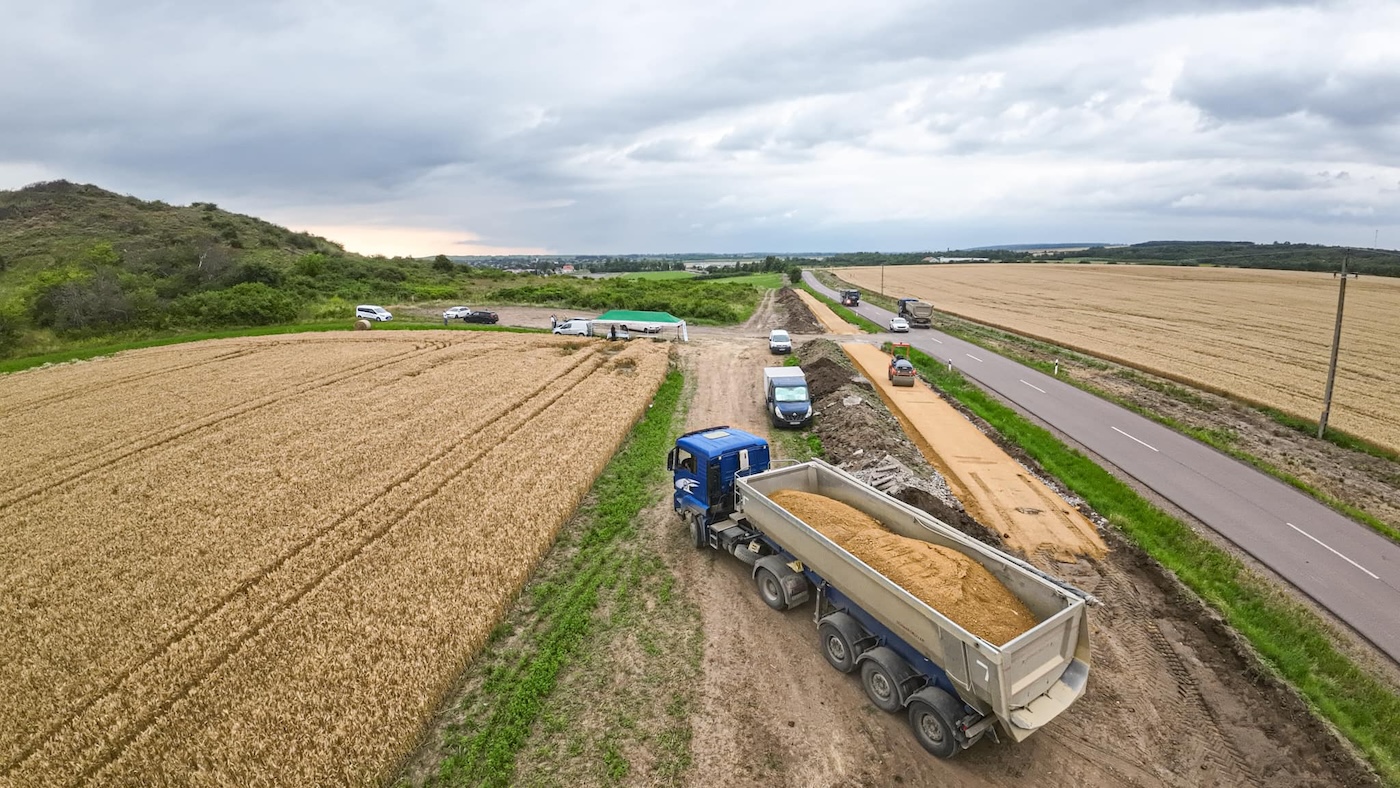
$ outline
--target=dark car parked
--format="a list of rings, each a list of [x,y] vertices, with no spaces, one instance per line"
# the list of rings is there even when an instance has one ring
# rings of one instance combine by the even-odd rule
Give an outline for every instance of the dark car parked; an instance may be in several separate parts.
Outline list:
[[[495,312],[480,310],[475,310],[461,316],[461,319],[466,323],[494,324],[498,322],[499,318]]]

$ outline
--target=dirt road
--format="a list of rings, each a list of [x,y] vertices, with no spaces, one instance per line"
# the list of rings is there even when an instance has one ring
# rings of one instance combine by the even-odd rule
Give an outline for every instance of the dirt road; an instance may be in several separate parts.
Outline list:
[[[1094,669],[1086,696],[1045,730],[1019,745],[984,742],[948,762],[929,757],[913,740],[902,717],[878,711],[867,700],[856,679],[831,671],[819,654],[810,609],[774,613],[756,595],[747,566],[718,553],[691,549],[670,511],[656,509],[648,525],[677,580],[677,589],[697,602],[702,620],[704,647],[699,706],[692,717],[694,766],[688,773],[689,785],[885,786],[889,785],[1024,786],[1028,777],[1043,785],[1115,786],[1320,786],[1369,784],[1366,774],[1288,693],[1255,682],[1246,663],[1235,654],[1223,629],[1124,544],[1114,543],[1108,561],[1046,565],[1106,601],[1092,612]],[[767,435],[756,378],[767,360],[760,342],[705,337],[684,348],[682,358],[696,388],[686,428],[726,424]]]

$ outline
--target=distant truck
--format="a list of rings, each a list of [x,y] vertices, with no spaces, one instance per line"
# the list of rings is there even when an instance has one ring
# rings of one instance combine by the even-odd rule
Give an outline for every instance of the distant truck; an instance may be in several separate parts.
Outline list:
[[[694,547],[728,552],[750,566],[761,599],[776,611],[813,603],[819,648],[830,665],[845,674],[858,672],[869,700],[884,711],[906,714],[914,737],[930,754],[948,759],[988,735],[999,741],[998,731],[1018,743],[1046,725],[1084,694],[1090,663],[1088,595],[1003,552],[976,541],[918,509],[890,497],[821,460],[770,470],[770,448],[763,439],[729,427],[715,427],[682,435],[668,456],[668,470],[673,471],[673,509],[688,525]],[[774,502],[769,496],[782,489],[810,492],[836,499],[873,517],[898,534],[955,550],[977,561],[1030,609],[1041,622],[1006,644],[994,644],[972,634],[879,573]]]
[[[765,403],[769,418],[774,426],[801,427],[811,422],[813,410],[809,390],[803,369],[793,366],[764,368]]]
[[[932,328],[933,305],[914,298],[904,298],[898,300],[898,316],[906,319],[912,327]]]
[[[840,300],[842,305],[848,307],[855,307],[859,305],[861,294],[859,290],[842,290]]]

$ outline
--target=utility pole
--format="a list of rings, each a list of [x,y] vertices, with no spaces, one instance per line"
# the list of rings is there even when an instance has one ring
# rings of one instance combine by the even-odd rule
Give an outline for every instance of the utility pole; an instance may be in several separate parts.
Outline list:
[[[1348,274],[1347,267],[1349,251],[1344,253],[1340,277],[1339,294],[1329,368],[1324,397],[1323,409],[1319,423],[1318,437],[1323,438],[1327,427],[1334,387],[1342,325],[1344,304]]]
[[[881,278],[880,293],[883,299],[884,295],[884,264],[882,261],[880,269],[881,273]]]

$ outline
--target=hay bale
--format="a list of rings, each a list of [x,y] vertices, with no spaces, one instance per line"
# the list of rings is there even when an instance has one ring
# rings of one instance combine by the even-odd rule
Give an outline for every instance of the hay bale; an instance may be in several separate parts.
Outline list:
[[[911,594],[974,634],[996,645],[1002,645],[1034,626],[1038,621],[1021,601],[976,560],[954,549],[895,534],[874,518],[846,504],[821,495],[784,489],[773,494],[772,500]]]
[[[354,327],[354,331],[363,331],[372,329],[372,325],[368,320],[360,319],[355,322]]]

